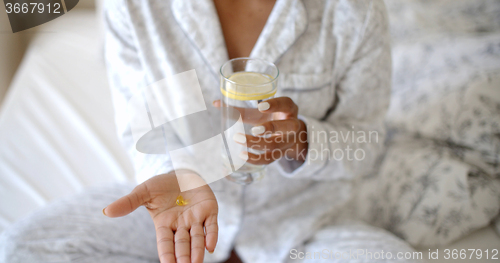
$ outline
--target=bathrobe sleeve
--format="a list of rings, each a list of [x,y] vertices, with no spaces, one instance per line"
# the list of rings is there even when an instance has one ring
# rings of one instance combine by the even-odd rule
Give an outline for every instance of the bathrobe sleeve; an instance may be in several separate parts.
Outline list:
[[[383,121],[390,102],[391,68],[390,38],[388,31],[388,21],[385,6],[382,0],[373,0],[366,15],[364,26],[359,32],[359,41],[354,53],[345,73],[336,78],[336,97],[335,102],[330,113],[320,120],[303,116],[298,116],[307,124],[308,140],[309,146],[305,162],[299,166],[296,162],[283,158],[277,162],[283,175],[292,178],[308,178],[322,180],[351,179],[356,176],[369,173],[381,152],[385,136]]]
[[[146,73],[144,69],[134,31],[129,15],[129,1],[113,0],[115,1],[106,1],[104,9],[105,39],[105,57],[108,73],[108,77],[112,92],[116,126],[119,139],[131,157],[135,170],[137,183],[141,183],[153,176],[170,172],[174,170],[170,156],[165,146],[165,152],[160,154],[147,154],[137,150],[136,145],[140,137],[155,127],[151,119],[151,115],[145,101],[145,90],[148,84]],[[187,156],[182,160],[176,160],[176,168],[189,169],[195,167],[191,157]],[[166,144],[165,142],[181,144],[176,134],[171,132],[163,134],[170,138],[158,138],[158,145]]]

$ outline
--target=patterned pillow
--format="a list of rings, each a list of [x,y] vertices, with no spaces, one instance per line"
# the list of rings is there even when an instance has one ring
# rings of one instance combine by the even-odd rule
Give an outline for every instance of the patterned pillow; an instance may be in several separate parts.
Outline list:
[[[437,35],[460,36],[466,34],[483,34],[500,30],[500,2],[496,0],[394,0],[385,0],[390,20],[390,30],[394,43],[405,42],[409,42],[426,37]]]
[[[390,107],[386,120],[386,124],[392,133],[406,134],[439,140],[451,146],[461,146],[455,151],[464,161],[477,166],[490,175],[498,177],[500,172],[499,162],[500,142],[500,87],[499,83],[500,63],[500,0],[437,0],[433,1],[421,0],[386,0],[389,12],[393,42],[393,88]],[[459,151],[458,149],[473,149],[476,154],[472,156],[469,151]]]
[[[405,99],[401,96],[396,98],[400,111],[394,111],[394,105],[387,121],[394,135],[388,146],[388,150],[379,170],[373,177],[363,178],[358,196],[359,211],[363,219],[373,224],[386,228],[415,246],[430,247],[447,244],[474,230],[486,225],[500,212],[500,73],[486,73],[473,76],[459,88],[446,92],[442,89],[433,90],[431,85],[426,89],[421,86],[419,90],[411,90],[397,94],[412,94],[418,97]],[[434,86],[440,88],[447,86],[438,84]],[[400,138],[412,138],[404,140]]]
[[[393,88],[390,107],[386,120],[390,136],[388,150],[385,157],[380,163],[379,171],[361,179],[357,200],[358,211],[363,219],[376,225],[386,228],[415,246],[433,247],[447,244],[478,228],[488,225],[500,210],[500,15],[500,0],[386,0],[389,12],[393,42]]]
[[[358,210],[362,219],[374,225],[385,228],[416,247],[434,247],[448,244],[474,230],[487,225],[497,215],[500,208],[500,180],[493,178],[473,165],[465,163],[456,154],[457,149],[441,142],[420,138],[405,139],[398,139],[392,142],[377,176],[364,178],[358,193]]]
[[[470,76],[466,79],[459,77],[453,78],[451,75],[449,81],[440,82],[424,81],[428,86],[421,86],[413,90],[395,92],[387,120],[388,127],[400,134],[410,134],[420,137],[438,140],[444,145],[451,147],[457,158],[469,164],[479,168],[492,177],[500,178],[500,74],[486,73],[480,74],[476,72],[474,76]],[[461,78],[464,83],[454,85],[450,83],[456,81]],[[451,90],[445,93],[446,88]],[[464,72],[463,75],[471,75]]]

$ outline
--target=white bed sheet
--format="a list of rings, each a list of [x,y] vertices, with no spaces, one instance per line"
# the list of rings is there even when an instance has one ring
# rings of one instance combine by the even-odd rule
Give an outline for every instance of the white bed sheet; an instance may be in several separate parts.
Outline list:
[[[54,199],[75,193],[88,186],[99,185],[104,183],[133,181],[133,169],[129,160],[115,136],[114,119],[107,79],[101,52],[98,25],[94,11],[73,11],[41,27],[40,32],[32,42],[11,86],[0,114],[0,231],[11,223]]]

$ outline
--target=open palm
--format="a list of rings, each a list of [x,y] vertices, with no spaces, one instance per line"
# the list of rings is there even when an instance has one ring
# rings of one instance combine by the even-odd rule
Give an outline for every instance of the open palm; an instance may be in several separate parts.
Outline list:
[[[181,193],[174,173],[170,173],[156,176],[139,185],[129,194],[117,200],[104,209],[104,213],[110,217],[118,217],[127,215],[142,205],[146,206],[154,222],[156,230],[157,242],[159,256],[161,263],[180,262],[203,262],[205,248],[212,253],[217,243],[218,229],[217,223],[218,205],[215,197],[209,186],[205,185],[182,193],[182,197],[187,200],[187,204],[179,206],[176,202],[177,198]]]

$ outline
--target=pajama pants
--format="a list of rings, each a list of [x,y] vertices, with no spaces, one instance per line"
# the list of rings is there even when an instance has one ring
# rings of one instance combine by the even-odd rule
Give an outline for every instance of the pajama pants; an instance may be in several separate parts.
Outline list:
[[[129,215],[121,218],[107,218],[102,213],[103,208],[118,198],[132,191],[132,186],[117,185],[92,189],[78,195],[52,203],[28,217],[19,221],[0,235],[0,262],[11,263],[64,262],[143,263],[159,262],[157,254],[155,231],[154,225],[146,209],[141,207]],[[360,224],[344,224],[325,227],[317,232],[311,239],[301,246],[290,250],[290,257],[283,262],[417,262],[417,260],[386,260],[390,252],[393,258],[397,258],[397,253],[411,252],[414,250],[404,242],[384,230]],[[353,253],[357,253],[357,258],[353,258]]]

